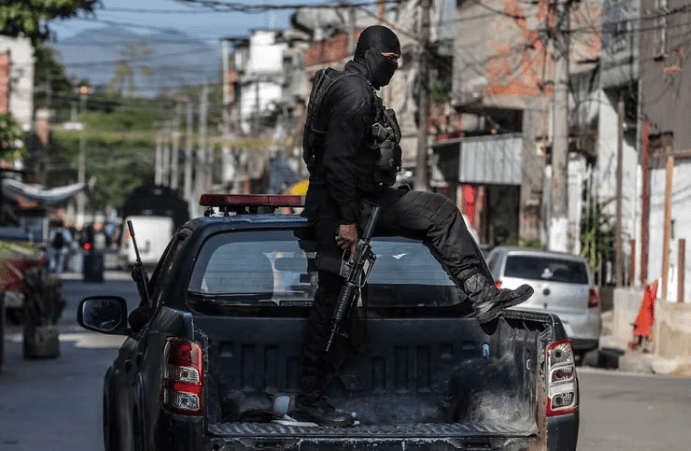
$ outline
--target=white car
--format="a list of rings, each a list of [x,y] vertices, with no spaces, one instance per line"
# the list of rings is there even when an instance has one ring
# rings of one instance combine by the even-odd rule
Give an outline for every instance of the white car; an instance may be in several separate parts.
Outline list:
[[[174,223],[172,217],[162,216],[131,216],[124,218],[122,239],[121,240],[119,253],[121,266],[124,268],[128,268],[136,262],[136,255],[127,223],[131,219],[141,260],[144,266],[153,267],[158,261],[165,250],[174,233]]]
[[[487,257],[488,265],[498,287],[514,289],[523,284],[531,285],[536,292],[529,299],[513,308],[520,310],[530,310],[557,314],[561,319],[568,336],[572,340],[576,353],[582,355],[598,347],[602,326],[600,301],[598,292],[594,285],[593,276],[586,260],[580,256],[564,253],[546,251],[530,248],[506,247],[495,247]]]

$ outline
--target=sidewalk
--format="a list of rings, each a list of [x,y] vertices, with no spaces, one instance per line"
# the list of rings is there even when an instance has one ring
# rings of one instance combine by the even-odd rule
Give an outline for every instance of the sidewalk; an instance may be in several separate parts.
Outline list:
[[[133,280],[130,273],[126,271],[118,270],[112,270],[106,269],[103,273],[103,278],[107,281],[131,281]],[[65,280],[76,280],[78,281],[83,279],[83,274],[75,272],[64,272],[59,275],[60,279]]]
[[[603,325],[600,340],[600,347],[596,356],[590,356],[584,361],[584,365],[602,368],[614,369],[623,372],[642,374],[650,374],[676,376],[691,377],[691,360],[684,361],[664,358],[647,351],[645,346],[636,350],[630,349],[628,342],[615,338],[612,334],[613,311],[602,312]]]

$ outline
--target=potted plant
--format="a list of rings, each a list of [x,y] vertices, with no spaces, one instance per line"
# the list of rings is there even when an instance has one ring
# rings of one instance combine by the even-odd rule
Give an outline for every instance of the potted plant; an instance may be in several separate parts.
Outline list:
[[[59,342],[57,322],[66,303],[61,296],[62,281],[56,276],[48,276],[45,269],[42,265],[28,269],[25,273],[22,283],[22,290],[24,297],[24,316],[25,320],[23,338],[24,357],[29,359],[38,358],[57,358],[59,354]]]

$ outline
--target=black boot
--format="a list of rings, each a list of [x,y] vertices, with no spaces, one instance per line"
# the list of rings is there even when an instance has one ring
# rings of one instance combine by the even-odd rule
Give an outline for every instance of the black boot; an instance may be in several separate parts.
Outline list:
[[[479,323],[486,323],[498,317],[504,309],[517,305],[528,299],[534,292],[533,288],[525,284],[514,290],[506,289],[499,289],[481,273],[477,272],[463,279],[463,289],[468,296],[472,304],[473,312]]]
[[[336,427],[349,427],[353,425],[354,421],[351,415],[340,410],[335,409],[328,401],[323,392],[323,383],[316,378],[312,377],[302,377],[300,383],[300,391],[296,398],[294,410],[292,414],[292,418],[299,422],[312,422],[321,426]]]

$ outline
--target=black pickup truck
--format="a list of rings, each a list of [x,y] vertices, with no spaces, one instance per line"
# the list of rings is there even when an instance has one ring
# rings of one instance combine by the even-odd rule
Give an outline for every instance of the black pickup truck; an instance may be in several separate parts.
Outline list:
[[[300,197],[216,195],[202,197],[204,204],[218,204],[220,212],[191,220],[177,231],[152,275],[147,287],[151,303],[138,309],[139,327],[130,327],[125,299],[105,295],[82,300],[78,313],[79,324],[93,331],[128,335],[104,380],[104,438],[106,450],[205,450],[505,450],[509,451],[576,450],[579,421],[578,384],[572,346],[557,316],[512,310],[484,326],[471,317],[461,294],[422,242],[396,237],[376,238],[372,241],[377,260],[345,327],[349,339],[341,338],[330,355],[340,367],[328,383],[328,395],[334,405],[351,413],[356,420],[352,428],[330,428],[295,422],[289,417],[297,388],[300,350],[307,316],[316,288],[315,253],[305,219],[296,214],[277,214],[272,210],[283,205],[299,206]]]

